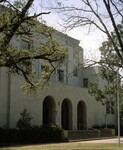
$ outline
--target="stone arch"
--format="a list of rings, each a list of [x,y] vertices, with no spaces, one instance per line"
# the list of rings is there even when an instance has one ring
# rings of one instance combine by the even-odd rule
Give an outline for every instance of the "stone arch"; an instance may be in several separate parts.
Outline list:
[[[68,99],[64,99],[61,106],[61,124],[63,129],[67,130],[71,130],[72,128],[72,105],[70,100]]]
[[[79,101],[77,107],[77,126],[78,130],[83,130],[87,128],[87,121],[86,123],[87,117],[86,106],[85,102],[81,101]]]
[[[55,100],[52,98],[54,97],[48,96],[46,97],[45,98],[43,102],[43,126],[51,126],[51,125],[56,123],[56,107]]]

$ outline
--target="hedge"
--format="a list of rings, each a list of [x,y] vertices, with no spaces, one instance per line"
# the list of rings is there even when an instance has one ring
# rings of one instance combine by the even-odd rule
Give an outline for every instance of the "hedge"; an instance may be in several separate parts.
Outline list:
[[[63,130],[59,128],[49,127],[35,127],[28,129],[24,130],[12,129],[6,129],[0,128],[0,145],[1,145],[5,146],[4,145],[21,144],[37,143],[41,143],[56,142],[64,142],[68,140],[64,138],[64,134]]]

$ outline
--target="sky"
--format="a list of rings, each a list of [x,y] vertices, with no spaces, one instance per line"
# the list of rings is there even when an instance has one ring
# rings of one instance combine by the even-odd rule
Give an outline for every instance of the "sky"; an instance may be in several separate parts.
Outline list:
[[[106,41],[106,37],[105,35],[100,32],[102,31],[97,30],[91,31],[93,32],[88,33],[88,30],[85,28],[76,28],[66,32],[64,32],[62,27],[59,25],[60,19],[60,18],[57,14],[52,11],[51,12],[51,13],[47,15],[43,15],[42,18],[42,20],[45,20],[47,24],[48,25],[54,27],[55,29],[60,31],[80,41],[80,45],[84,50],[84,55],[85,59],[96,59],[96,60],[100,58],[100,54],[99,50],[98,50],[101,45],[101,44],[105,39]],[[46,0],[35,0],[35,10],[38,11],[43,11],[41,12],[45,11],[44,8],[41,8],[41,2],[43,7],[44,6],[45,6],[47,2]],[[65,1],[67,0],[63,0]],[[76,0],[78,1],[80,0]]]

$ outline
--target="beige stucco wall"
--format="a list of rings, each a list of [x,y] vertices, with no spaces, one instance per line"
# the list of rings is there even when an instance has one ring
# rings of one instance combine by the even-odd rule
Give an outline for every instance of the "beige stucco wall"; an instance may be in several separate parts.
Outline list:
[[[8,93],[8,74],[6,69],[1,69],[0,67],[0,126],[3,126],[7,124],[7,112],[8,104],[7,106],[8,96],[9,96]]]
[[[77,105],[79,101],[83,101],[85,103],[87,116],[86,115],[87,123],[87,129],[93,127],[93,125],[104,125],[105,123],[105,106],[103,106],[92,97],[88,94],[88,92],[87,88],[82,88],[75,86],[68,85],[61,83],[56,82],[52,82],[40,92],[39,96],[37,97],[30,96],[23,93],[20,89],[20,85],[24,84],[23,83],[23,79],[18,76],[11,75],[9,84],[10,90],[10,99],[9,97],[10,103],[10,112],[7,112],[8,102],[7,95],[7,91],[6,91],[8,83],[7,81],[8,75],[6,71],[2,71],[1,82],[1,90],[0,100],[1,98],[0,105],[1,109],[0,110],[0,127],[3,127],[7,122],[7,113],[9,113],[10,128],[14,128],[16,125],[17,120],[20,118],[20,111],[21,113],[25,107],[31,115],[33,119],[32,120],[32,124],[35,125],[42,125],[42,120],[43,102],[46,96],[50,96],[54,99],[56,107],[56,124],[60,125],[61,127],[61,106],[64,99],[69,99],[72,105],[72,124],[71,129],[76,130],[77,128]],[[110,115],[108,120],[108,124],[113,124],[115,119],[114,116]]]

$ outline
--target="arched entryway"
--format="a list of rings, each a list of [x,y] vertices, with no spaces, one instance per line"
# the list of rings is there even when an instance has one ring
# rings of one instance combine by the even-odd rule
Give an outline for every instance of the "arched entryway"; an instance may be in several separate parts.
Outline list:
[[[77,126],[78,130],[82,130],[86,129],[86,125],[87,127],[86,122],[86,105],[83,101],[79,101],[78,105],[77,106]]]
[[[61,110],[61,120],[62,128],[66,130],[71,130],[72,128],[72,105],[69,99],[64,99],[62,103]]]
[[[54,99],[50,96],[48,96],[44,99],[43,104],[43,126],[49,126],[53,124],[55,124],[56,118],[56,108]]]

